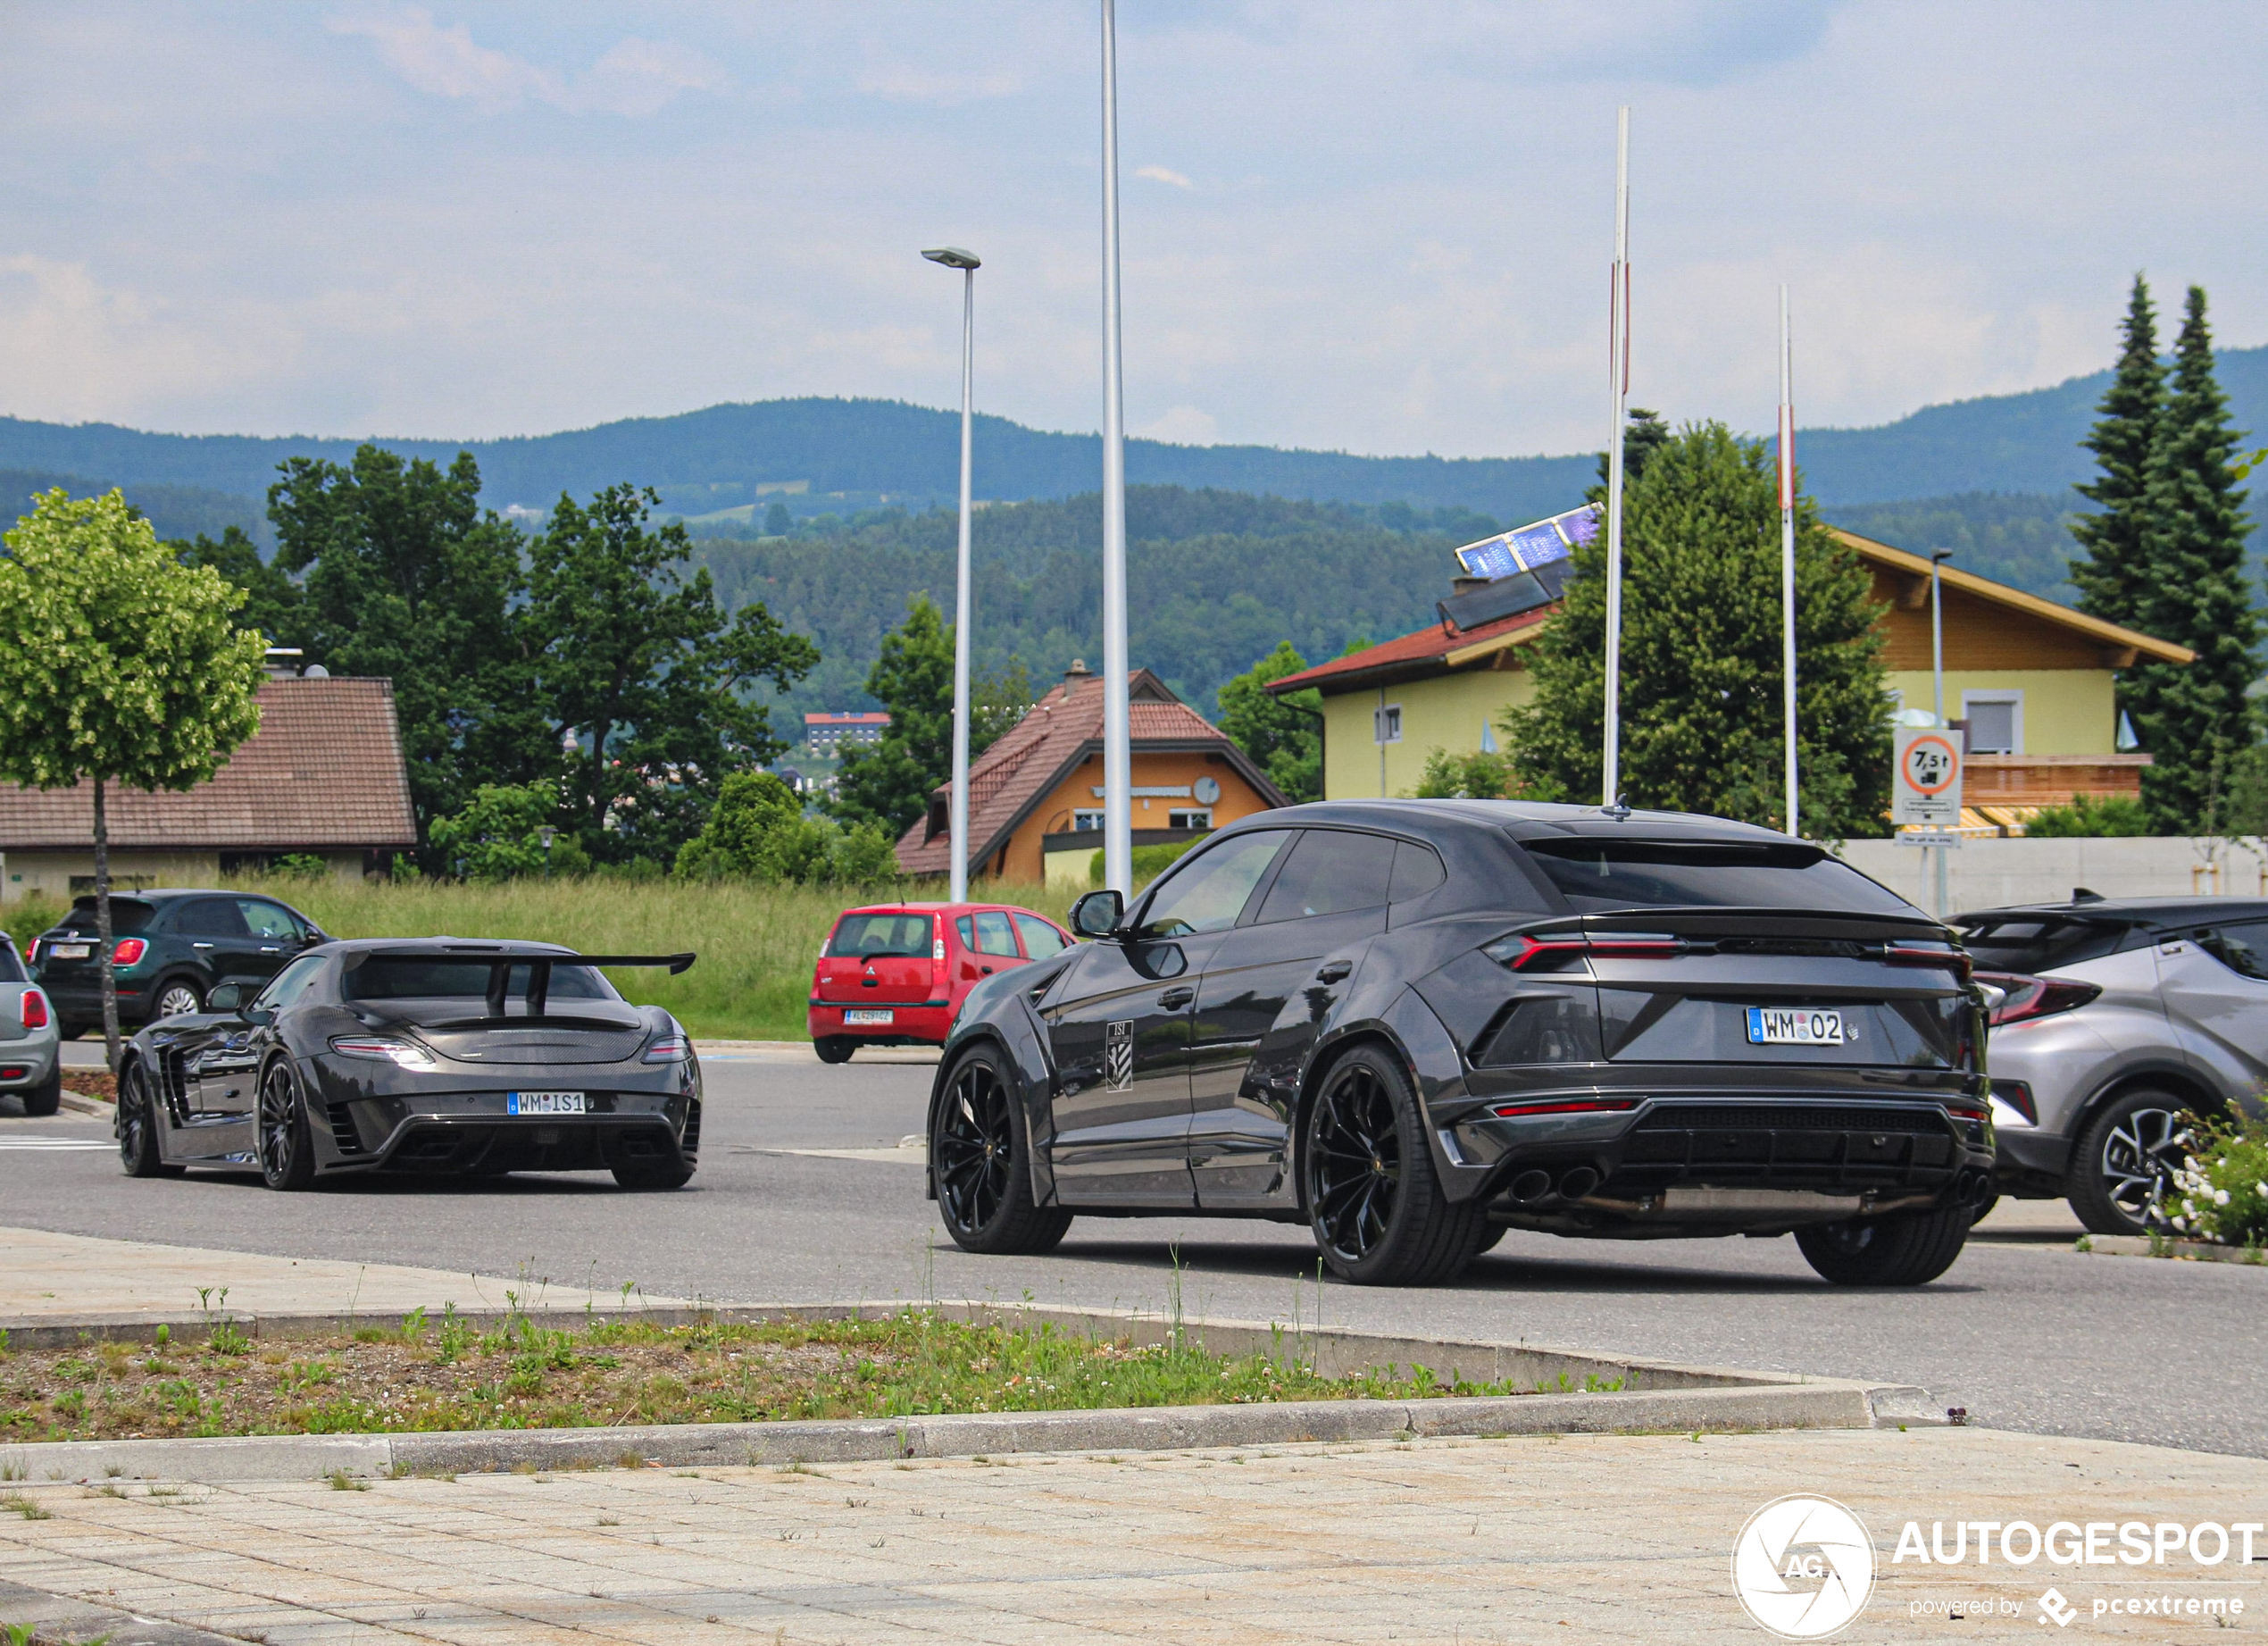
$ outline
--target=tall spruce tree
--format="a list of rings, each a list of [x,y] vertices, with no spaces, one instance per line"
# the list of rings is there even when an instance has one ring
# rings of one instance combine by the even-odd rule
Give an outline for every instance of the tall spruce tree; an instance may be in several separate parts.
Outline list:
[[[1622,754],[1624,790],[1632,804],[1780,824],[1783,806],[1780,522],[1774,466],[1765,449],[1713,422],[1688,426],[1655,447],[1625,497]],[[1825,529],[1808,497],[1799,498],[1797,544],[1799,767],[1805,832],[1820,840],[1879,835],[1888,800],[1891,753],[1888,698],[1870,580],[1853,553]],[[1603,724],[1605,544],[1597,539],[1576,552],[1563,610],[1532,647],[1537,696],[1501,721],[1520,791],[1534,798],[1592,803],[1599,794]]]
[[[2249,524],[2233,467],[2239,435],[2230,426],[2226,397],[2216,380],[2205,292],[2193,285],[2188,293],[2167,400],[2151,450],[2144,499],[2143,564],[2149,581],[2139,589],[2136,627],[2197,651],[2196,662],[2186,665],[2145,660],[2127,673],[2122,696],[2142,747],[2155,757],[2142,777],[2143,798],[2155,827],[2168,834],[2219,831],[2238,762],[2257,738],[2258,715],[2246,691],[2259,673],[2259,627],[2245,578],[2245,544]]]
[[[2099,478],[2076,489],[2102,512],[2075,516],[2070,529],[2086,553],[2071,562],[2071,577],[2080,591],[2080,608],[2089,614],[2126,626],[2139,626],[2143,592],[2148,585],[2144,534],[2151,455],[2166,402],[2166,372],[2157,355],[2155,313],[2145,276],[2136,273],[2122,330],[2124,342],[2112,380],[2099,405],[2100,418],[2082,445],[2096,455]]]

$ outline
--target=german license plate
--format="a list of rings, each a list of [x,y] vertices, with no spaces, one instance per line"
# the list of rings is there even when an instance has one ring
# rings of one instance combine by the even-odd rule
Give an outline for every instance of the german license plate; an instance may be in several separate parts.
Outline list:
[[[507,1093],[507,1113],[518,1115],[541,1115],[582,1114],[588,1111],[588,1095],[581,1091],[528,1091]]]
[[[71,960],[84,960],[91,957],[92,945],[85,942],[59,942],[52,945],[49,949],[50,957],[56,959]]]
[[[1845,1027],[1840,1011],[1802,1008],[1747,1008],[1747,1040],[1753,1044],[1838,1045],[1845,1043]]]
[[[894,1024],[895,1010],[861,1008],[845,1010],[844,1020],[846,1026],[886,1026]]]

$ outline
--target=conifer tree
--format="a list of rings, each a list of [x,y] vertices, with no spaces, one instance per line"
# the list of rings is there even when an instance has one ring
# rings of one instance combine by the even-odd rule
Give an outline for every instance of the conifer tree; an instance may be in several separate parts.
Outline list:
[[[1632,805],[1713,814],[1778,827],[1782,811],[1780,548],[1775,470],[1766,449],[1714,422],[1688,426],[1654,448],[1625,500],[1622,747],[1622,785]],[[1805,833],[1822,840],[1881,834],[1891,758],[1888,698],[1870,580],[1853,552],[1827,531],[1808,497],[1799,497],[1797,546],[1799,765]],[[1519,794],[1596,804],[1602,763],[1605,592],[1603,538],[1577,550],[1563,611],[1532,646],[1537,696],[1502,719]]]
[[[2145,501],[2152,449],[2166,400],[2165,369],[2157,355],[2155,316],[2147,280],[2136,273],[2122,330],[2124,343],[2114,376],[2098,406],[2101,417],[2082,444],[2096,455],[2100,472],[2098,479],[2076,488],[2102,512],[2074,517],[2070,530],[2087,553],[2071,562],[2071,577],[2080,591],[2080,608],[2089,614],[2126,626],[2139,626],[2142,591],[2151,580],[2146,575]]]
[[[2189,288],[2167,398],[2148,464],[2141,562],[2147,574],[2134,626],[2197,652],[2190,665],[2143,661],[2127,673],[2122,695],[2142,747],[2155,756],[2142,778],[2143,797],[2154,826],[2166,833],[2218,832],[2237,764],[2258,735],[2257,714],[2246,692],[2259,673],[2259,626],[2245,581],[2245,544],[2249,524],[2233,467],[2239,435],[2230,426],[2226,397],[2216,381],[2205,292]]]

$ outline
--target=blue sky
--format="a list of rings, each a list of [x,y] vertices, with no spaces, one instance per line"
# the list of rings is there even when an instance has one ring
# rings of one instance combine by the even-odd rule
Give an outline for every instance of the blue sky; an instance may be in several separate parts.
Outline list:
[[[2226,4],[1512,4],[1121,0],[1128,423],[1160,438],[1473,455],[1585,449],[1605,420],[1605,268],[1610,255],[1613,108],[1633,105],[1634,398],[1670,413],[1768,428],[1776,395],[1775,283],[1793,287],[1803,422],[1872,423],[1929,402],[2030,387],[2106,364],[2127,277],[2207,286],[2224,344],[2268,341],[2268,8]],[[979,404],[1041,428],[1095,428],[1100,420],[1097,29],[1087,2],[709,4],[0,4],[0,413],[196,431],[493,437],[805,392],[949,402],[957,392],[958,283],[915,254],[942,240],[979,250]]]

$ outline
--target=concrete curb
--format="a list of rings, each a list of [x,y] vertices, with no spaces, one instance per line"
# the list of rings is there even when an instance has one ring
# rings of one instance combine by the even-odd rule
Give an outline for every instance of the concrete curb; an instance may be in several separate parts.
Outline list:
[[[114,1112],[112,1105],[96,1099],[87,1097],[66,1089],[61,1093],[59,1106],[63,1111],[84,1116],[110,1118]]]
[[[919,1306],[954,1318],[1013,1327],[1096,1333],[1150,1344],[1182,1333],[1217,1355],[1293,1354],[1330,1376],[1378,1366],[1426,1366],[1443,1377],[1528,1383],[1539,1392],[1521,1395],[909,1416],[898,1418],[490,1431],[45,1442],[0,1449],[0,1466],[27,1481],[131,1477],[206,1481],[308,1480],[337,1472],[369,1475],[661,1466],[776,1466],[1060,1451],[1146,1451],[1452,1436],[1942,1425],[1947,1418],[1923,1389],[1704,1367],[1524,1345],[1415,1339],[1230,1320],[1188,1320],[966,1301],[646,1310],[655,1324],[832,1319],[880,1316]],[[158,1322],[139,1320],[39,1325],[14,1346],[65,1347],[95,1334],[148,1341]],[[249,1335],[313,1337],[352,1327],[345,1318],[323,1314],[236,1322]],[[554,1327],[584,1323],[583,1312],[553,1311],[528,1319]],[[201,1338],[211,1324],[200,1317],[182,1324],[181,1341]],[[465,1316],[492,1326],[504,1315]]]
[[[2084,1254],[2127,1256],[2221,1263],[2255,1267],[2268,1267],[2268,1254],[2259,1249],[2222,1245],[2212,1242],[2174,1240],[2152,1241],[2149,1236],[2114,1236],[2097,1235],[2087,1237],[2089,1245],[2073,1249]]]
[[[231,1639],[185,1625],[142,1617],[0,1580],[0,1624],[30,1626],[33,1646],[65,1646],[66,1642],[102,1640],[111,1646],[238,1646]]]

